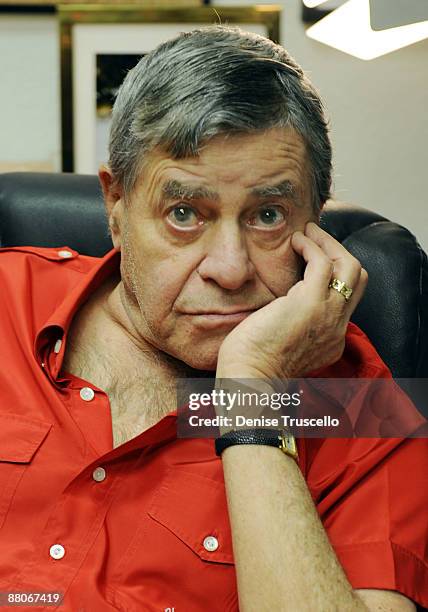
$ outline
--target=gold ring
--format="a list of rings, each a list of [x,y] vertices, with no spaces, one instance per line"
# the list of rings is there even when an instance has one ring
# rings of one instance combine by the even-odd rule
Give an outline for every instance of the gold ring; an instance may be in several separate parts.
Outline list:
[[[328,286],[330,288],[332,288],[340,293],[344,297],[346,301],[349,301],[352,295],[353,291],[353,290],[346,285],[344,281],[340,281],[339,279],[335,278],[333,278],[330,282]]]

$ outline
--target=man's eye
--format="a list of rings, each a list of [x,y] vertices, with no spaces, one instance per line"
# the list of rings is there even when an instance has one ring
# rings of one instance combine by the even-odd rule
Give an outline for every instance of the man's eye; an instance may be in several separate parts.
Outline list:
[[[276,227],[280,225],[285,221],[287,216],[285,211],[283,207],[279,206],[270,206],[259,209],[256,214],[249,219],[249,225],[257,227],[267,229],[271,227]]]
[[[176,206],[170,210],[167,216],[168,220],[173,224],[177,226],[188,228],[197,226],[199,223],[198,217],[194,209],[188,206],[182,205],[180,206]]]

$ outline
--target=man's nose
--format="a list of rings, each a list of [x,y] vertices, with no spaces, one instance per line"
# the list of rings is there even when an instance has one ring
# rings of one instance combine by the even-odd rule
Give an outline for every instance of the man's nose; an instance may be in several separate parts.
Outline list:
[[[206,254],[199,266],[197,270],[203,280],[213,280],[220,286],[226,289],[233,290],[239,289],[244,283],[254,277],[255,268],[249,257],[245,236],[242,235],[242,230],[237,223],[230,223],[220,228],[212,235],[207,240],[208,244],[206,250]]]

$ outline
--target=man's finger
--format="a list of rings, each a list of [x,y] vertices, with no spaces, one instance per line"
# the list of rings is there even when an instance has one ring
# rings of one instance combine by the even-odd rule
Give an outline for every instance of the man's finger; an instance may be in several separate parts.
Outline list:
[[[313,240],[333,263],[333,270],[332,277],[344,282],[355,294],[360,283],[362,266],[360,262],[344,247],[335,239],[315,224],[311,222],[306,224],[305,230],[305,234]]]
[[[328,285],[331,279],[333,270],[333,263],[316,243],[300,231],[293,232],[291,240],[291,245],[294,250],[298,254],[305,260],[306,264],[304,275],[304,281],[308,283],[308,287],[312,288],[319,295],[322,300],[328,298]]]
[[[360,262],[341,244],[334,238],[313,222],[307,222],[304,233],[316,243],[326,255],[335,264],[335,270],[344,272],[349,270],[356,283],[358,281],[361,268]],[[352,278],[348,278],[350,283]]]
[[[361,299],[365,291],[368,280],[368,275],[366,270],[360,267],[360,274],[357,282],[352,286],[346,285],[353,290],[351,296],[347,301],[345,298],[338,290],[331,288],[328,290],[331,292],[329,298],[332,303],[334,302],[341,306],[341,310],[346,316],[346,321],[348,322]],[[337,279],[337,275],[334,272],[334,274]]]

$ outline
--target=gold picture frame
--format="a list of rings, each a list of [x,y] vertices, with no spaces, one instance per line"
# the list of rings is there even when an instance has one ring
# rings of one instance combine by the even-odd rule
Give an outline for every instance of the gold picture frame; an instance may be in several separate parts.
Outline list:
[[[264,34],[277,43],[280,38],[280,21],[281,7],[277,5],[260,5],[233,7],[200,6],[153,8],[148,6],[91,4],[58,5],[61,52],[61,122],[62,144],[62,168],[63,172],[96,173],[96,127],[95,123],[96,107],[95,66],[98,40],[100,44],[100,52],[123,53],[135,53],[135,40],[140,40],[138,32],[145,33],[148,47],[140,49],[139,54],[149,51],[161,41],[187,29],[210,23],[229,23]],[[112,51],[105,51],[110,46]]]

